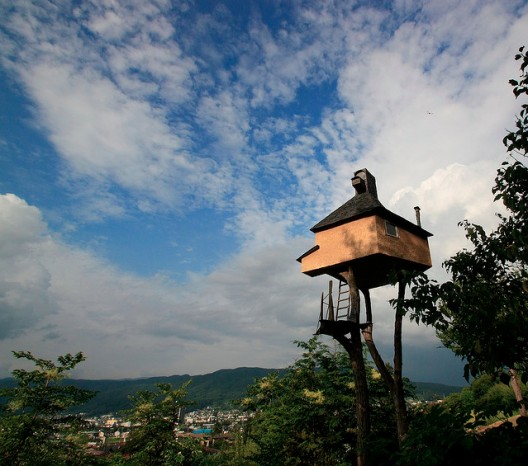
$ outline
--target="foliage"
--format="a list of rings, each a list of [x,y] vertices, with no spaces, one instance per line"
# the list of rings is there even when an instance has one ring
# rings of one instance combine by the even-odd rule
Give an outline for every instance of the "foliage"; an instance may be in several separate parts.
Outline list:
[[[474,422],[470,412],[459,407],[454,408],[448,404],[432,404],[414,413],[409,432],[395,462],[395,466],[448,466],[462,464],[473,466],[487,466],[491,464],[503,466],[518,466],[525,465],[528,452],[528,418],[518,418],[516,428],[509,422],[504,422],[500,425],[482,430],[478,430],[479,422]]]
[[[439,404],[433,404],[423,410],[419,410],[413,414],[409,432],[398,455],[397,466],[448,466],[460,464],[472,464],[470,461],[472,449],[472,439],[466,435],[465,425],[470,413],[462,411],[452,411]]]
[[[175,428],[181,414],[182,409],[191,403],[185,400],[187,394],[186,387],[188,383],[178,388],[174,389],[171,384],[161,383],[156,385],[156,390],[142,390],[131,396],[134,406],[128,413],[127,419],[137,426],[131,431],[130,440],[124,451],[129,456],[129,460],[124,464],[137,465],[196,465],[201,463],[202,449],[193,439],[176,439]]]
[[[509,387],[488,374],[484,374],[472,382],[471,389],[474,396],[474,411],[477,418],[483,417],[489,418],[498,414],[510,415],[517,411],[518,407],[515,397]]]
[[[473,392],[470,387],[463,387],[459,392],[453,393],[447,396],[444,401],[444,405],[453,412],[457,412],[470,413],[474,410],[475,404],[475,397]]]
[[[68,410],[85,402],[96,395],[93,392],[61,384],[69,371],[85,359],[82,353],[59,356],[56,364],[52,361],[35,357],[31,352],[12,352],[17,359],[25,359],[35,364],[36,370],[15,369],[12,373],[16,381],[16,386],[0,389],[0,396],[7,402],[2,406],[0,421],[0,463],[8,465],[80,465],[89,463],[78,433],[83,422],[77,417],[67,414]]]
[[[242,424],[239,432],[235,434],[233,443],[224,445],[217,453],[205,457],[204,466],[259,466],[256,462],[250,459],[256,455],[258,448],[255,442],[248,438],[248,429]],[[219,447],[215,441],[214,448]]]
[[[315,337],[307,342],[296,342],[304,351],[303,356],[291,366],[281,378],[276,373],[263,378],[248,389],[248,395],[241,403],[243,407],[256,413],[248,426],[248,438],[257,445],[259,451],[250,458],[261,466],[300,465],[304,464],[333,465],[351,464],[355,462],[355,437],[354,380],[348,356],[343,350],[333,351]],[[373,432],[371,442],[377,444],[373,450],[381,457],[373,461],[377,464],[383,464],[383,457],[396,448],[397,443],[395,435],[391,400],[378,372],[369,367],[369,387],[373,413],[372,418]]]
[[[254,413],[238,446],[238,457],[228,452],[209,464],[228,464],[245,466],[288,465],[346,465],[355,463],[355,438],[354,381],[347,354],[342,351],[334,351],[313,337],[310,341],[297,343],[305,352],[283,375],[273,374],[258,380],[248,391],[248,396],[241,401],[242,406]],[[522,464],[528,452],[527,429],[522,420],[515,429],[507,422],[499,427],[479,432],[476,427],[483,425],[484,417],[501,411],[505,414],[514,406],[511,392],[504,392],[500,381],[487,375],[477,378],[469,387],[449,396],[445,403],[423,405],[410,411],[411,422],[409,431],[399,452],[393,426],[394,422],[389,395],[378,372],[369,367],[369,390],[373,410],[370,465],[433,466],[506,464],[506,458],[511,458],[513,466]],[[412,394],[407,381],[407,395]],[[244,451],[243,445],[249,446],[250,451]]]
[[[482,374],[478,378],[474,379],[469,387],[465,387],[458,393],[449,395],[445,400],[445,404],[451,411],[467,412],[471,412],[476,421],[488,423],[498,419],[503,419],[517,412],[518,406],[515,396],[509,386],[490,374]],[[521,384],[521,387],[526,396],[528,391],[526,386]]]
[[[514,427],[512,423],[506,422],[497,427],[488,429],[483,434],[474,434],[473,464],[476,466],[487,466],[491,464],[495,466],[525,466],[528,453],[528,418],[522,417],[517,419],[517,426]]]

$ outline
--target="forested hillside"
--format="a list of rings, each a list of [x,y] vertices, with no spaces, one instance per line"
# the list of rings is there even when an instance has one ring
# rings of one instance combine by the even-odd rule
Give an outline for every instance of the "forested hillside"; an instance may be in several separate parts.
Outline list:
[[[136,379],[108,380],[94,380],[68,379],[66,382],[77,387],[98,392],[97,395],[79,408],[88,415],[98,415],[119,412],[132,406],[128,396],[140,390],[148,389],[152,390],[157,383],[169,383],[177,387],[191,380],[191,384],[188,387],[188,398],[195,403],[191,408],[199,408],[207,406],[222,407],[229,407],[233,401],[239,400],[245,396],[249,385],[253,384],[255,380],[274,372],[281,373],[285,370],[250,367],[244,367],[233,369],[224,369],[208,374],[191,376],[186,374],[182,375]],[[460,391],[461,387],[430,383],[418,382],[412,382],[416,389],[416,399],[428,401],[443,398],[451,393]],[[12,378],[0,379],[0,387],[12,386],[15,382]]]
[[[156,383],[169,383],[175,387],[180,386],[190,380],[191,382],[188,388],[188,399],[193,402],[192,408],[199,408],[207,406],[228,407],[233,401],[244,397],[248,387],[257,379],[270,373],[274,369],[256,368],[222,369],[213,373],[202,375],[178,375],[138,379],[114,380],[76,380],[70,381],[73,385],[98,392],[97,396],[82,407],[83,411],[90,414],[104,414],[110,412],[117,412],[132,407],[128,396],[140,390],[153,389]]]

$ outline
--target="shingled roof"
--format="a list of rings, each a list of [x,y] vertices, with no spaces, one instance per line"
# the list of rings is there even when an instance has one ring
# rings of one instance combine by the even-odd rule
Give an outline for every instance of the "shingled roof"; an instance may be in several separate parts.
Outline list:
[[[352,180],[352,184],[356,190],[356,194],[342,206],[335,210],[311,228],[314,233],[320,231],[349,222],[353,220],[372,215],[378,215],[422,237],[429,237],[433,235],[419,226],[392,212],[385,208],[378,199],[375,179],[365,168],[356,172]]]
[[[312,232],[320,231],[336,225],[342,224],[352,220],[358,218],[372,214],[379,210],[386,210],[377,198],[373,195],[367,192],[361,194],[357,194],[343,205],[331,213],[311,228]]]

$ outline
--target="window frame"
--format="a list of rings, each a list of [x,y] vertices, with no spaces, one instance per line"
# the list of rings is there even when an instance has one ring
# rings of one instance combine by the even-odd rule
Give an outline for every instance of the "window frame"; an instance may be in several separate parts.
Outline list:
[[[399,238],[399,231],[397,225],[387,220],[385,220],[385,234],[388,236],[395,238]],[[391,232],[394,231],[394,233]]]

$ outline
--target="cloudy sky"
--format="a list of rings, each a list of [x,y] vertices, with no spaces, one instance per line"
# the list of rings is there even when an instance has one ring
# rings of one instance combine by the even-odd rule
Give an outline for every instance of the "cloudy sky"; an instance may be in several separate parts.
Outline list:
[[[528,8],[525,1],[310,1],[250,0],[244,1],[86,0],[22,1],[0,0],[0,376],[7,376],[16,364],[10,350],[28,350],[50,359],[66,352],[84,351],[87,358],[74,375],[87,378],[114,378],[208,372],[242,366],[285,367],[298,355],[294,340],[308,340],[316,328],[320,294],[329,279],[304,277],[295,259],[313,245],[312,226],[353,195],[350,180],[355,170],[366,167],[376,176],[381,203],[398,214],[414,221],[413,205],[422,207],[422,226],[434,234],[430,241],[434,264],[429,275],[443,279],[442,261],[467,244],[457,223],[465,218],[491,228],[496,220],[491,189],[496,170],[506,156],[501,141],[520,107],[507,81],[520,75],[514,54],[526,42]],[[407,322],[405,328],[405,375],[415,380],[463,384],[461,364],[439,344],[432,330]],[[393,313],[386,300],[395,297],[392,287],[374,290],[375,338],[389,360]]]

